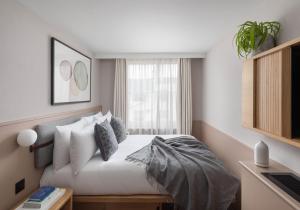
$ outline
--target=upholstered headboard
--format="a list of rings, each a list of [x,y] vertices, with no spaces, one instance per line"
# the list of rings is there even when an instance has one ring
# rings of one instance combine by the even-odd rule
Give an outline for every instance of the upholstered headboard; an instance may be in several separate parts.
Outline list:
[[[49,122],[42,124],[36,126],[35,129],[37,133],[38,137],[36,143],[36,145],[38,145],[49,142],[53,140],[54,140],[54,135],[56,127],[57,126],[65,125],[70,124],[79,120],[84,116],[88,116],[97,113],[95,112],[91,112],[93,113],[83,114],[79,116],[71,117],[70,117],[63,119],[58,120]],[[49,165],[52,163],[53,155],[53,150],[54,144],[50,144],[50,145],[40,148],[34,152],[35,167],[38,168],[44,168],[44,167]]]

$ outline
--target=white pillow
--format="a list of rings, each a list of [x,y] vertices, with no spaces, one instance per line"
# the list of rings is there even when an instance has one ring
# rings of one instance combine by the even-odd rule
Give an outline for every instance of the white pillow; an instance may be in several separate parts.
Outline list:
[[[98,118],[103,116],[103,114],[104,113],[100,112],[95,115],[94,116],[95,120],[99,119]]]
[[[70,162],[69,149],[70,145],[70,141],[71,131],[78,130],[82,129],[85,125],[85,121],[83,120],[82,120],[77,121],[77,122],[63,126],[56,126],[55,136],[54,140],[53,161],[53,165],[55,170],[58,170],[66,165]]]
[[[105,117],[105,119],[107,119],[109,123],[110,123],[112,116],[111,111],[110,113],[110,109],[103,117]],[[104,119],[102,118],[100,117],[100,119]]]
[[[82,117],[81,119],[85,121],[86,125],[89,125],[96,121],[98,117],[99,117],[103,116],[102,112],[97,112],[99,113],[90,116]]]
[[[100,124],[104,122],[106,120],[110,123],[112,116],[111,112],[109,111],[103,116],[98,116],[96,121],[94,122]]]
[[[70,155],[71,167],[74,174],[77,175],[79,172],[91,158],[95,153],[97,151],[97,147],[94,136],[94,128],[95,124],[92,124],[79,131],[72,131],[71,133],[70,148]]]

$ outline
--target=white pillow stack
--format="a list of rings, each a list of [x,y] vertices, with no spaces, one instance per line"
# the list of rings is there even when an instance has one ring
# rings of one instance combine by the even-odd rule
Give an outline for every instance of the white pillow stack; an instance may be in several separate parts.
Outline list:
[[[58,170],[70,163],[73,172],[76,176],[79,172],[85,165],[93,156],[97,152],[97,147],[94,136],[94,127],[96,123],[101,123],[108,119],[110,123],[112,115],[109,110],[103,117],[102,111],[92,116],[84,117],[80,120],[74,123],[68,125],[62,126],[56,126],[55,138],[54,142],[53,165],[55,170]]]
[[[74,174],[77,175],[79,172],[84,166],[92,157],[96,152],[97,151],[97,147],[94,136],[94,127],[95,123],[92,123],[92,124],[86,127],[79,131],[72,131],[71,135],[70,148],[70,155],[71,167]]]
[[[99,114],[94,115],[94,120],[96,120],[101,117],[103,117],[103,116],[102,112],[97,113]],[[107,112],[106,116],[108,114]],[[110,114],[110,111],[109,112]]]
[[[83,120],[84,120],[87,126],[91,124],[96,120],[98,120],[96,119],[103,116],[102,112],[100,112],[98,113],[97,114],[85,117],[80,118]]]
[[[55,170],[59,170],[70,162],[69,149],[71,132],[75,130],[80,130],[85,126],[85,122],[86,121],[82,120],[77,121],[77,122],[63,126],[56,126],[56,129],[54,141],[53,161],[53,165]]]
[[[109,111],[103,116],[98,115],[96,118],[96,123],[100,124],[101,123],[105,121],[106,120],[108,120],[109,124],[111,121],[112,115],[110,111]]]

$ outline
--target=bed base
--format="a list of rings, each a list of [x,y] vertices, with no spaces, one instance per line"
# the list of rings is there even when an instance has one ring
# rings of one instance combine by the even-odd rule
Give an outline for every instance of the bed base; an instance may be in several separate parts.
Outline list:
[[[173,203],[173,199],[171,196],[167,195],[74,195],[73,197],[73,201],[79,203]]]
[[[151,210],[176,209],[169,206],[174,203],[174,201],[171,196],[167,195],[74,195],[73,198],[74,209],[77,210],[77,209],[102,210]]]

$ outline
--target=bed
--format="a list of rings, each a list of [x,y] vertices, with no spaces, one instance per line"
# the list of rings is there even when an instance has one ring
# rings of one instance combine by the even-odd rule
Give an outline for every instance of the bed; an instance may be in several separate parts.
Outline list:
[[[95,112],[83,112],[78,116],[64,118],[37,125],[35,128],[37,132],[38,136],[34,151],[34,160],[35,168],[43,169],[44,171],[40,180],[40,185],[51,185],[61,187],[71,187],[74,191],[73,201],[75,209],[138,209],[142,206],[143,209],[162,209],[162,203],[173,203],[172,197],[164,193],[158,192],[157,188],[152,186],[147,182],[145,174],[145,169],[125,160],[126,156],[148,144],[153,139],[153,135],[129,135],[125,141],[119,144],[119,149],[111,158],[107,163],[103,161],[98,151],[77,176],[73,175],[69,164],[57,171],[54,170],[52,165],[53,155],[53,143],[55,128],[58,125],[64,125],[78,121],[81,117],[96,114],[99,110]]]
[[[53,145],[48,144],[49,140],[53,141],[55,130],[60,129],[57,125],[79,124],[78,117],[73,119],[65,119],[45,125],[40,125],[36,128],[38,135],[38,145],[46,145],[35,152],[35,164],[37,168],[45,168],[40,181],[41,186],[51,185],[51,186],[72,188],[74,192],[73,199],[75,203],[100,204],[103,209],[108,209],[107,204],[114,204],[112,209],[135,209],[131,206],[119,207],[119,203],[142,204],[150,204],[147,209],[161,209],[163,203],[175,203],[187,209],[207,208],[217,204],[212,203],[215,197],[223,198],[215,203],[228,207],[238,187],[238,182],[231,186],[232,182],[237,182],[224,168],[222,164],[204,143],[191,136],[173,135],[125,135],[125,140],[117,143],[118,147],[106,162],[104,147],[100,146],[101,153],[94,150],[78,173],[74,168],[74,162],[67,162],[58,169],[53,160],[63,160],[56,155],[53,159]],[[91,124],[90,136],[79,137],[82,146],[76,148],[80,153],[90,143],[95,144],[98,124]],[[55,148],[61,149],[60,143],[66,142],[55,135]],[[76,209],[92,209],[90,205],[78,207]],[[70,152],[71,160],[75,148],[71,146]],[[69,155],[68,149],[63,154]],[[136,209],[143,208],[147,206],[140,206]],[[106,124],[111,121],[104,120]],[[94,208],[99,210],[99,205]],[[229,199],[225,194],[229,194]]]
[[[128,135],[124,141],[120,143],[117,152],[107,161],[104,162],[98,151],[96,154],[83,168],[78,175],[74,175],[69,164],[56,172],[51,165],[46,168],[43,174],[40,182],[41,186],[48,185],[63,187],[69,187],[73,189],[75,195],[152,195],[161,194],[156,187],[149,184],[146,178],[145,169],[142,167],[125,160],[126,157],[132,153],[140,149],[150,143],[155,136],[153,135]],[[165,135],[164,138],[170,138],[177,135]]]

